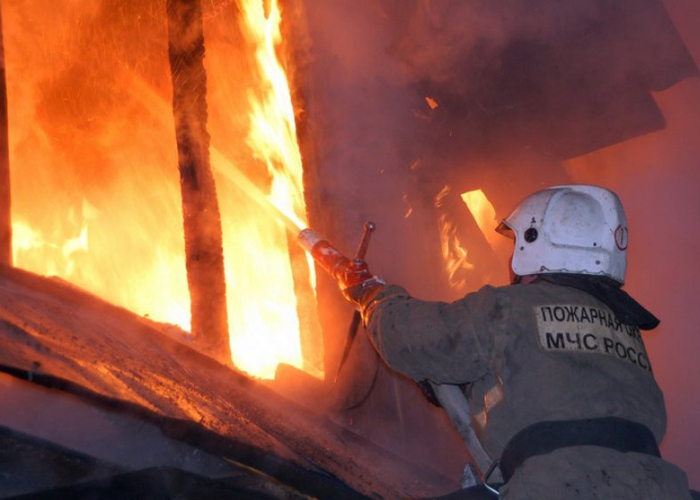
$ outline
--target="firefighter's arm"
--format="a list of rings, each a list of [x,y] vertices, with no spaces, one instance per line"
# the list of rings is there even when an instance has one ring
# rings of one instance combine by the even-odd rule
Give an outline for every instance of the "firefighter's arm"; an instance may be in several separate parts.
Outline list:
[[[489,290],[484,289],[461,300],[452,303],[425,301],[414,298],[402,287],[390,285],[374,288],[362,297],[360,305],[369,339],[385,361],[393,368],[417,380],[429,380],[439,383],[459,384],[475,380],[486,374],[488,353],[487,327],[481,307],[487,307],[492,295]]]
[[[479,321],[488,305],[481,304],[485,288],[454,303],[420,301],[412,297],[401,287],[385,284],[384,280],[372,274],[363,259],[366,242],[365,236],[357,259],[350,260],[312,229],[306,229],[299,234],[300,244],[309,252],[317,263],[336,280],[346,299],[353,303],[363,314],[369,337],[376,350],[391,367],[417,380],[429,380],[439,383],[453,383],[458,384],[476,380],[486,372],[484,348],[479,338],[488,335],[483,321]]]

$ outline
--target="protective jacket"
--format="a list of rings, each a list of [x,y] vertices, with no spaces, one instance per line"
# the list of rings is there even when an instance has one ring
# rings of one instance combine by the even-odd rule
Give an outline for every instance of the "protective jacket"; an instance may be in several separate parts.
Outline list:
[[[539,422],[617,417],[645,425],[659,443],[665,431],[666,417],[663,396],[654,378],[652,369],[638,326],[624,323],[604,302],[583,290],[538,279],[535,283],[497,287],[487,286],[452,303],[422,301],[412,297],[400,286],[385,286],[363,305],[363,314],[370,339],[381,356],[391,367],[418,381],[427,380],[438,383],[467,384],[475,429],[490,456],[498,459],[512,437],[524,428]],[[505,499],[657,500],[690,499],[687,480],[683,471],[662,459],[642,453],[624,453],[600,446],[575,446],[528,458],[516,471],[501,493]]]

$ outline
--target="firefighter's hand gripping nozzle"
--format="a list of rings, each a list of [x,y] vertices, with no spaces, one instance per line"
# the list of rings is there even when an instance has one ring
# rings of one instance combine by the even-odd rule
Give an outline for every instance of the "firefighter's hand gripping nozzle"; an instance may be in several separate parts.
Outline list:
[[[361,320],[360,312],[377,290],[386,284],[384,280],[371,274],[364,259],[369,242],[370,235],[375,230],[375,225],[371,221],[364,224],[364,232],[355,257],[352,261],[343,255],[339,251],[312,229],[305,229],[299,233],[298,238],[301,245],[314,259],[318,264],[336,280],[346,299],[355,305],[356,310],[353,315],[342,356],[335,377],[335,382],[338,381],[341,371],[348,357]]]
[[[372,222],[366,222],[364,229],[364,233],[355,258],[351,260],[343,255],[333,246],[312,229],[305,229],[299,233],[298,238],[301,245],[314,259],[318,264],[336,280],[346,299],[360,309],[369,293],[385,284],[384,280],[371,274],[364,259],[369,241],[369,237],[375,226]]]

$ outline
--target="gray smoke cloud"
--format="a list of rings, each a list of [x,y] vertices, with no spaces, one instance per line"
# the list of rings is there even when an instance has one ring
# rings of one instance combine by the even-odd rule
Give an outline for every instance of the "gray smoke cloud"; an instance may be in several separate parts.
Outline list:
[[[442,268],[436,224],[435,195],[448,183],[456,193],[482,187],[502,218],[528,193],[548,185],[576,182],[604,185],[618,192],[627,208],[633,244],[627,290],[662,318],[662,328],[647,339],[657,378],[665,392],[669,414],[669,432],[662,446],[665,456],[688,471],[691,483],[698,487],[700,476],[694,468],[700,443],[689,438],[700,415],[699,397],[680,393],[685,381],[697,379],[697,342],[691,332],[696,316],[691,301],[697,294],[696,237],[681,229],[696,222],[700,212],[696,198],[698,151],[693,138],[697,136],[698,79],[692,56],[699,58],[697,5],[685,0],[668,1],[669,18],[662,3],[656,0],[607,2],[378,0],[373,2],[312,2],[305,5],[311,49],[305,74],[308,121],[306,157],[317,184],[310,185],[317,210],[311,219],[345,247],[351,249],[364,219],[374,219],[379,225],[369,257],[372,269],[422,298],[453,299]],[[484,275],[497,285],[505,282],[506,254],[497,248],[497,259],[476,262],[476,267],[493,267],[471,276],[471,289],[478,288]],[[466,232],[466,246],[474,246],[482,236]],[[434,110],[427,104],[426,96],[438,104]]]

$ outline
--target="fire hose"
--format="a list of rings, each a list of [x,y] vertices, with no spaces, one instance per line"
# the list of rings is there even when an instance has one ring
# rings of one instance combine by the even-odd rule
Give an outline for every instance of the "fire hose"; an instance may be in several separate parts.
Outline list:
[[[299,235],[299,239],[303,247],[309,251],[315,261],[335,279],[339,281],[352,269],[366,268],[365,258],[372,232],[376,229],[375,223],[367,221],[364,226],[363,234],[354,259],[351,261],[343,255],[328,242],[324,240],[312,229],[305,229]],[[337,383],[342,369],[346,362],[361,322],[361,313],[356,310],[353,315],[348,332],[341,359],[333,382]]]
[[[469,464],[465,470],[466,482],[475,484],[487,476],[492,462],[475,433],[471,423],[471,414],[468,400],[460,387],[453,385],[428,382],[437,399],[460,434],[475,462],[476,471]],[[360,285],[352,282],[352,276],[362,276],[365,270],[365,276],[371,276],[367,270],[367,265],[364,260],[372,233],[377,227],[371,222],[365,222],[364,231],[354,259],[350,260],[312,229],[308,228],[300,232],[298,238],[301,245],[326,272],[343,286]],[[347,359],[361,321],[360,311],[355,311],[350,325],[343,352],[335,378],[336,382]],[[352,407],[357,407],[366,400],[374,387],[376,375],[368,391],[359,403],[355,403]]]

